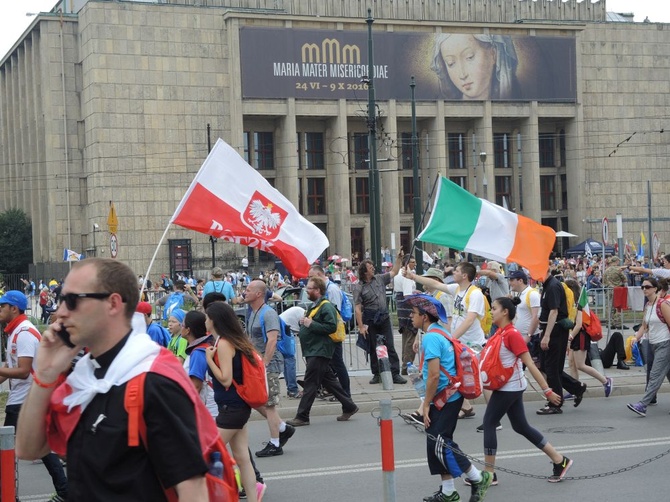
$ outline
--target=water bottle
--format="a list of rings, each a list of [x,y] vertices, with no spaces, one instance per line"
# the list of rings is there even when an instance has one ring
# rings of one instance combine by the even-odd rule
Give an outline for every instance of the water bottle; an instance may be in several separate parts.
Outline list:
[[[417,367],[411,362],[407,362],[407,372],[408,376],[412,383],[419,397],[422,398],[425,396],[426,387],[421,373]]]
[[[378,368],[382,383],[382,388],[385,390],[394,390],[393,379],[387,348],[384,344],[384,340],[383,336],[378,335],[377,340],[376,353],[378,361]]]
[[[472,353],[468,350],[464,348],[460,356],[461,365],[463,369],[462,382],[462,387],[464,391],[469,393],[475,391],[475,377],[473,373],[472,366]]]
[[[221,459],[221,453],[216,451],[211,454],[211,461],[209,469],[209,473],[213,476],[218,478],[223,479],[223,474],[224,466]]]

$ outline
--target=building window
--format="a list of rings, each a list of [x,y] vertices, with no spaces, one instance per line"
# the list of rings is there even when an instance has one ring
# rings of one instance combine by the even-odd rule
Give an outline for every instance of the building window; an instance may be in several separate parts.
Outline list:
[[[246,131],[243,133],[244,151],[244,157],[247,162],[258,170],[272,170],[275,168],[274,159],[274,141],[272,132],[256,132]]]
[[[365,255],[364,240],[364,228],[358,228],[352,227],[350,231],[351,240],[352,262],[352,266],[357,266]]]
[[[540,176],[541,207],[541,210],[556,210],[556,197],[555,180],[555,176]]]
[[[355,214],[367,214],[370,212],[369,207],[369,182],[368,178],[355,178]]]
[[[367,170],[369,162],[368,133],[354,133],[352,137],[352,146],[351,144],[352,151],[350,151],[350,158],[353,165],[349,166],[355,170]]]
[[[304,134],[305,138],[304,145],[305,145],[306,167],[309,170],[323,170],[325,166],[324,145],[324,137],[323,133],[315,132],[309,132]]]
[[[539,159],[541,168],[550,167],[555,167],[555,141],[553,133],[539,133]]]
[[[511,210],[512,203],[511,198],[511,194],[512,176],[495,176],[495,200],[498,205],[505,207],[505,204],[507,204],[507,208]]]
[[[448,143],[449,169],[466,169],[466,146],[465,133],[448,133]]]
[[[560,176],[561,188],[561,209],[568,209],[568,204],[567,181],[567,176],[564,174]]]
[[[403,213],[412,213],[414,205],[414,192],[413,177],[403,177]]]
[[[400,244],[404,250],[411,250],[412,239],[411,236],[411,227],[400,227]]]
[[[494,168],[508,168],[511,166],[510,157],[510,142],[508,133],[494,133],[493,137],[494,147]]]
[[[326,214],[325,187],[325,178],[307,178],[307,214],[313,215]]]
[[[564,130],[562,129],[559,134],[559,148],[560,166],[565,168],[566,164],[566,135]]]
[[[450,180],[465,190],[467,190],[467,177],[463,176],[454,176],[449,178]]]

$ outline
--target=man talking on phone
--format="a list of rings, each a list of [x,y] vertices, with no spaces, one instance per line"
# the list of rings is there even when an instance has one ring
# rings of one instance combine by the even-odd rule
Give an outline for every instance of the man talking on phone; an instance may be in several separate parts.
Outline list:
[[[6,292],[0,299],[0,323],[6,323],[5,332],[7,336],[7,362],[0,370],[0,383],[9,379],[10,390],[6,405],[4,426],[13,426],[17,428],[19,413],[31,387],[33,379],[31,374],[35,363],[36,354],[41,338],[40,333],[24,313],[27,308],[27,298],[22,292],[15,290]],[[53,453],[46,450],[42,460],[52,479],[56,493],[49,502],[58,502],[67,500],[68,490],[68,482],[59,458]]]
[[[200,446],[211,446],[218,436],[216,428],[182,368],[174,366],[175,359],[144,334],[132,334],[131,323],[139,298],[135,274],[127,265],[113,259],[89,258],[73,265],[65,280],[58,300],[57,321],[44,332],[39,347],[30,391],[21,410],[16,446],[17,457],[27,459],[39,457],[52,448],[58,453],[68,453],[69,500],[167,501],[166,489],[174,489],[179,500],[206,502],[208,498],[204,474],[208,471]],[[129,434],[129,416],[123,404],[129,380],[145,372],[143,420],[146,428],[145,439],[133,446]],[[88,354],[79,360],[66,380],[64,374],[72,359],[83,346],[88,348]],[[75,348],[69,348],[60,338],[66,332]]]

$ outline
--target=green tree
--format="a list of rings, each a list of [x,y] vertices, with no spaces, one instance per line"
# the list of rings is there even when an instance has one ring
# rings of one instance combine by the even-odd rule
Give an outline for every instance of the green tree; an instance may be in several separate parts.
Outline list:
[[[32,227],[30,219],[22,209],[10,209],[0,213],[0,271],[7,273],[27,273],[29,264],[33,262],[32,233]]]

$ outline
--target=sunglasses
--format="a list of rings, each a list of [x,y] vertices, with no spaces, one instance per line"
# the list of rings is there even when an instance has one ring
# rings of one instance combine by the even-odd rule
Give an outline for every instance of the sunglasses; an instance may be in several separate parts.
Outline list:
[[[644,290],[649,289],[655,289],[655,287],[651,285],[642,285],[641,288],[642,289]]]
[[[112,295],[112,293],[66,293],[58,296],[57,302],[59,306],[64,302],[68,310],[72,311],[76,310],[79,300],[84,298],[88,298],[100,300],[106,299]]]

